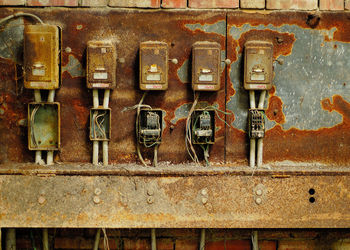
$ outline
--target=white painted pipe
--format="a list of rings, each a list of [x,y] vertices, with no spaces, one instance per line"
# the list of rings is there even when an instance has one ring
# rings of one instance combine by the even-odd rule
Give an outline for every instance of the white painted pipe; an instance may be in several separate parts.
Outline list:
[[[250,107],[252,109],[254,109],[256,107],[255,100],[255,94],[254,90],[250,90],[249,93]]]
[[[255,162],[256,146],[256,140],[254,139],[250,139],[250,152],[249,163],[251,168],[254,168],[255,166]]]
[[[264,107],[264,103],[266,94],[266,90],[262,91],[260,95],[258,107],[259,109],[263,109]]]
[[[152,250],[156,250],[157,249],[156,244],[156,231],[153,227],[153,229],[151,229],[151,248]]]
[[[40,90],[36,89],[34,91],[34,96],[35,102],[41,102],[41,95]]]
[[[48,229],[46,228],[44,228],[42,234],[42,238],[43,250],[49,250],[49,244],[48,233]]]
[[[104,141],[102,142],[103,152],[103,165],[106,166],[108,165],[108,141]]]
[[[54,102],[55,94],[55,90],[49,90],[48,98],[48,102]]]
[[[94,108],[98,108],[99,104],[99,102],[98,89],[93,89],[93,106]]]
[[[97,229],[96,236],[95,235],[95,240],[93,250],[98,250],[99,248],[100,237],[101,229]]]
[[[99,149],[99,141],[93,141],[93,163],[94,165],[98,165],[98,161]]]
[[[110,91],[111,90],[107,89],[104,91],[103,107],[103,108],[107,109],[105,108],[108,108],[109,105]]]
[[[53,165],[54,151],[47,151],[47,165]]]
[[[42,162],[42,152],[40,150],[36,150],[38,151],[35,151],[35,162],[36,164],[40,164],[41,166]]]
[[[206,231],[205,229],[201,229],[200,242],[200,248],[198,249],[203,250],[205,249],[205,235]]]
[[[16,250],[16,230],[12,228],[8,228],[10,229],[7,229],[6,234],[6,250]]]
[[[263,139],[261,138],[262,139],[258,139],[257,142],[257,167],[258,167],[262,166],[263,158]]]
[[[251,236],[252,244],[252,250],[259,250],[258,241],[258,233],[257,231],[253,231]]]

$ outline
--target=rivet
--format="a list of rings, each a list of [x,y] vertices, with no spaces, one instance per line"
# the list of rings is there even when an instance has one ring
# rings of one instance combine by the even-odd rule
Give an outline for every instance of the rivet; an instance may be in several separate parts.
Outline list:
[[[147,202],[148,204],[152,204],[154,202],[154,198],[152,196],[147,198]]]
[[[202,203],[205,204],[208,202],[208,198],[204,197],[202,199]]]
[[[258,197],[259,198],[256,198],[255,202],[257,203],[255,204],[259,204],[258,205],[262,203],[262,199]]]
[[[206,195],[208,194],[206,189],[202,189],[201,192],[201,194],[205,196]]]
[[[94,192],[96,196],[97,195],[100,195],[102,191],[101,190],[100,188],[96,188]]]
[[[69,47],[66,47],[65,50],[66,53],[71,53],[72,51],[73,50]]]
[[[45,197],[41,196],[39,196],[38,201],[39,204],[44,204],[46,200]]]
[[[93,201],[95,204],[99,204],[101,201],[101,200],[98,196],[94,196]]]
[[[261,196],[263,192],[261,191],[263,190],[259,189],[257,190],[256,191],[256,195]]]
[[[149,196],[153,196],[154,194],[153,190],[149,189],[148,191],[147,189],[147,193]]]
[[[230,65],[231,64],[231,60],[229,59],[227,59],[224,61],[226,65]]]

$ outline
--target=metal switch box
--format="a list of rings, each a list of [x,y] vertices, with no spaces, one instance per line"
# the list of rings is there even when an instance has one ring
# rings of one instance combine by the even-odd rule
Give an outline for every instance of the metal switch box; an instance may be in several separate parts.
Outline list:
[[[268,90],[272,88],[273,68],[273,44],[269,42],[263,41],[248,41],[245,45],[245,52],[244,75],[244,88],[247,90]]]
[[[110,140],[111,132],[111,109],[109,108],[91,108],[90,111],[90,132],[89,134],[90,140],[95,141],[108,141]]]
[[[249,138],[254,139],[260,139],[265,137],[265,111],[262,109],[250,109],[248,118],[249,120]]]
[[[24,32],[24,87],[31,89],[44,89],[51,90],[59,88],[61,78],[60,61],[60,28],[54,25],[41,24],[37,25],[25,25]]]
[[[150,41],[148,42],[142,42],[140,45],[140,55],[139,59],[140,73],[140,90],[166,90],[168,87],[168,45],[164,42],[157,42]]]
[[[220,90],[220,75],[221,61],[220,44],[213,42],[208,42],[197,42],[193,45],[192,50],[192,89],[195,91],[216,91]]]
[[[117,55],[115,46],[111,42],[101,41],[90,41],[87,45],[87,87],[90,88],[108,89],[112,89],[116,87],[116,66]]]
[[[196,109],[192,114],[191,119],[192,141],[193,144],[214,144],[215,140],[215,111],[211,109]]]
[[[141,109],[140,113],[140,117],[138,125],[138,141],[145,146],[148,147],[161,143],[161,139],[163,128],[163,111],[158,109]]]

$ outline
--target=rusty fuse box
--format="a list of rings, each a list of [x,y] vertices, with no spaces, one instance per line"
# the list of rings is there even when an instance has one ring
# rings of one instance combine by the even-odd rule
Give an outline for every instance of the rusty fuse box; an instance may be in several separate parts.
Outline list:
[[[197,109],[192,113],[191,120],[192,142],[194,144],[214,144],[215,140],[215,111],[211,109]]]
[[[33,102],[28,104],[28,146],[29,150],[60,150],[60,104],[57,102],[48,103],[46,102]]]
[[[111,130],[111,109],[109,108],[91,108],[90,111],[90,132],[89,134],[90,140],[95,141],[93,140],[100,141],[108,141],[110,140]]]
[[[197,42],[193,45],[192,50],[192,89],[195,91],[218,91],[220,88],[220,70],[221,66],[220,49],[220,45],[215,42],[210,42],[205,41],[201,42]]]
[[[61,32],[58,26],[43,24],[37,25],[25,25],[24,32],[24,87],[31,89],[44,89],[51,90],[59,88],[60,84],[61,73],[60,60],[61,62],[60,47],[60,42]]]
[[[161,143],[163,127],[163,111],[159,109],[141,109],[140,112],[140,118],[138,124],[138,141],[146,147],[150,147],[154,145],[159,144]]]
[[[245,51],[244,74],[244,88],[247,90],[268,90],[272,88],[273,68],[273,45],[271,42],[263,41],[249,41],[245,43]]]
[[[149,41],[147,42],[142,42],[140,45],[140,55],[139,59],[140,75],[140,90],[167,90],[168,86],[168,46],[165,42],[153,41]]]
[[[105,41],[89,41],[87,45],[87,75],[86,79],[88,88],[111,89],[116,88],[116,65],[117,55],[115,46],[111,42]]]
[[[249,121],[249,128],[248,135],[249,133],[249,138],[254,139],[260,139],[265,137],[265,111],[262,109],[249,109],[249,113],[248,117]]]

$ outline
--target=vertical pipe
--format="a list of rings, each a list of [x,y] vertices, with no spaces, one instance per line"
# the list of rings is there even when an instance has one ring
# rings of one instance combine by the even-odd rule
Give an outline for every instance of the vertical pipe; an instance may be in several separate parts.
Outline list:
[[[98,108],[99,104],[98,89],[93,89],[93,106],[94,108]]]
[[[98,161],[99,147],[99,141],[93,141],[93,163],[94,165],[98,165]]]
[[[254,90],[250,90],[249,93],[250,104],[250,108],[252,109],[256,108],[255,99],[255,94]]]
[[[46,228],[44,228],[42,232],[42,238],[43,250],[49,250],[49,242],[48,233],[48,229]]]
[[[253,231],[251,236],[252,244],[252,250],[259,250],[258,241],[258,231]]]
[[[109,89],[105,89],[104,94],[103,104],[103,108],[108,108],[109,104],[110,91]]]
[[[54,102],[55,92],[55,90],[49,90],[48,98],[48,102]]]
[[[258,139],[257,142],[257,167],[258,167],[262,166],[263,158],[263,139],[261,138],[262,139]]]
[[[35,102],[41,102],[41,95],[40,90],[36,89],[34,91],[34,96]]]
[[[53,165],[53,160],[54,152],[52,151],[47,151],[47,165]]]
[[[8,228],[10,229],[7,229],[6,234],[6,250],[16,250],[16,230],[12,228]]]
[[[260,95],[258,107],[259,109],[263,109],[264,107],[264,103],[266,94],[266,90],[262,91]]]
[[[198,249],[203,250],[205,249],[205,233],[206,233],[205,229],[201,229],[200,242],[200,248]]]
[[[99,245],[100,239],[101,229],[97,229],[96,236],[95,235],[95,240],[93,250],[97,250],[99,249]]]
[[[255,166],[255,161],[256,145],[256,140],[254,139],[250,139],[250,154],[249,163],[251,168],[254,168]]]
[[[153,227],[153,229],[151,229],[151,248],[152,250],[156,250],[156,231]]]
[[[38,150],[36,151],[35,152],[35,162],[36,164],[40,164],[41,166],[42,162],[42,151]]]
[[[108,141],[104,141],[102,142],[103,156],[103,165],[106,166],[108,165]]]
[[[41,164],[39,165],[43,164],[42,159],[42,152],[38,150],[36,151],[35,152],[35,163],[37,164]],[[36,89],[34,91],[34,98],[35,102],[41,102],[41,94],[40,90]]]

